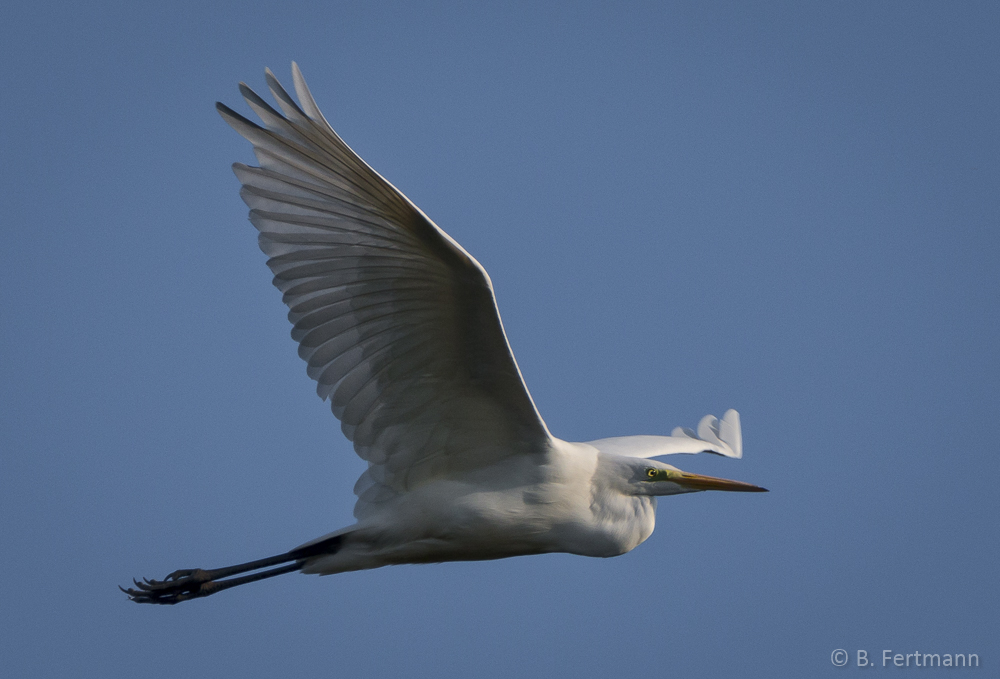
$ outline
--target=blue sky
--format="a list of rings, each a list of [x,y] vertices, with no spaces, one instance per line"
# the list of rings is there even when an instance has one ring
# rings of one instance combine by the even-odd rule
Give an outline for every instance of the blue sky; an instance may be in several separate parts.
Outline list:
[[[4,119],[0,129],[4,249],[0,253],[0,663],[8,676],[405,676],[409,677],[830,676],[859,672],[830,665],[833,649],[979,653],[985,672],[1000,663],[997,423],[1000,419],[1000,59],[997,48],[1000,11],[994,3],[530,3],[497,5],[393,3],[38,3],[0,9]],[[241,109],[237,81],[263,91],[265,65],[287,83],[292,59],[300,63],[322,110],[347,142],[480,260],[491,274],[510,341],[538,407],[555,436],[571,440],[668,431],[733,406],[743,414],[745,458],[677,459],[681,468],[766,485],[769,495],[706,493],[661,500],[655,535],[629,555],[606,560],[557,555],[478,563],[396,567],[324,578],[287,576],[173,608],[132,606],[115,588],[138,574],[157,578],[176,568],[223,565],[275,553],[351,522],[352,484],[363,468],[306,376],[229,165],[253,161],[250,147],[213,112],[216,99]]]

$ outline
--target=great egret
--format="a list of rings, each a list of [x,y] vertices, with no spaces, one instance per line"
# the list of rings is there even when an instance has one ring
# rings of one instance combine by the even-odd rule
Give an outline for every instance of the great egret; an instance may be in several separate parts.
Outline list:
[[[755,485],[688,473],[650,458],[677,453],[709,452],[734,458],[743,456],[739,413],[729,409],[721,420],[707,415],[695,431],[678,428],[669,436],[633,436],[574,443],[552,437],[530,397],[504,334],[488,273],[465,250],[345,144],[320,113],[296,64],[292,64],[297,105],[268,70],[265,76],[283,116],[241,82],[240,92],[265,125],[261,127],[220,103],[216,107],[226,122],[252,143],[261,167],[233,164],[276,287],[282,291],[301,357],[359,456],[369,463],[356,485],[355,524],[276,556],[226,568],[174,571],[162,581],[145,580],[124,591],[136,602],[172,604],[291,571],[327,574],[398,564],[490,559],[554,552],[609,558],[630,551],[653,533],[656,496],[709,490],[765,491]]]

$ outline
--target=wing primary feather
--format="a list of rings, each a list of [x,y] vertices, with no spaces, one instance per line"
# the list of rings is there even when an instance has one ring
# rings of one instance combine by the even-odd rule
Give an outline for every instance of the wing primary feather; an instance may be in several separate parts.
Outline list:
[[[400,202],[396,192],[385,186],[386,182],[365,163],[339,136],[325,120],[321,124],[301,110],[280,84],[268,68],[265,75],[272,94],[289,117],[300,120],[304,131],[308,128],[316,133],[315,138],[319,144],[325,147],[353,169],[363,181],[384,198],[394,204]]]
[[[324,153],[322,149],[308,147],[280,136],[271,131],[256,124],[221,104],[217,104],[217,108],[229,124],[238,132],[253,143],[255,153],[263,164],[267,158],[297,170],[320,181],[340,181],[334,185],[348,190],[352,188],[365,195],[366,200],[374,204],[386,204],[380,199],[380,193],[371,193],[371,183],[366,179],[364,187],[351,180],[358,177],[357,172],[351,168],[344,168],[339,157]],[[350,174],[344,173],[345,169],[352,170]]]

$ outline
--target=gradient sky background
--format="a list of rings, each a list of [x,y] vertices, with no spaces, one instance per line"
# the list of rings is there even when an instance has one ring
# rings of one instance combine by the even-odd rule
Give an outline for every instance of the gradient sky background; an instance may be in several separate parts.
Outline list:
[[[487,10],[473,3],[33,3],[5,3],[0,18],[3,249],[0,253],[0,673],[13,677],[375,677],[844,676],[829,660],[833,649],[904,652],[979,653],[986,677],[999,667],[1000,457],[1000,7],[995,3],[520,3]],[[508,336],[533,396],[554,435],[571,440],[668,431],[733,406],[744,418],[745,460],[675,458],[681,468],[766,485],[770,495],[708,493],[660,500],[656,534],[629,555],[605,560],[556,555],[480,563],[396,567],[324,578],[288,576],[173,608],[130,605],[115,585],[185,567],[214,567],[272,554],[352,522],[353,483],[363,469],[304,371],[229,164],[253,161],[249,145],[217,117],[216,99],[249,113],[235,87],[240,79],[263,92],[265,65],[288,83],[290,60],[297,59],[327,117],[347,142],[480,260],[492,276]]]

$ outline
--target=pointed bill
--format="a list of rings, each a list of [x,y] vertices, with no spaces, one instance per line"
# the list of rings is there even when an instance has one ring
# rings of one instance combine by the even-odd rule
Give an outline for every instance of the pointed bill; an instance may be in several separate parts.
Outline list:
[[[678,471],[670,475],[669,480],[686,489],[699,491],[710,490],[745,492],[769,492],[764,488],[744,482]]]

